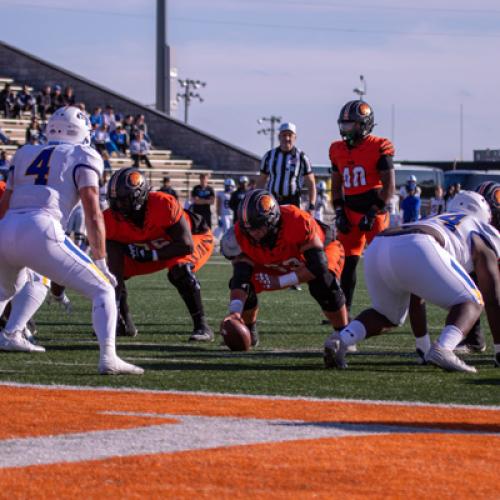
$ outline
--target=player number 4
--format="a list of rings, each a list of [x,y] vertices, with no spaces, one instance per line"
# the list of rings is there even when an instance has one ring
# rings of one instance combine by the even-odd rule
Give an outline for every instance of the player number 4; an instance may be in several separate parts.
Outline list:
[[[45,185],[47,184],[50,167],[49,162],[50,162],[50,158],[55,148],[53,147],[43,149],[40,153],[26,170],[25,175],[35,176],[34,185]]]

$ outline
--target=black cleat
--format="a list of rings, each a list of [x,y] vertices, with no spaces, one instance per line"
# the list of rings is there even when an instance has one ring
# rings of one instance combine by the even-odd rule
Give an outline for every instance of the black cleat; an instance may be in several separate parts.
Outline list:
[[[116,331],[116,336],[134,337],[138,335],[138,330],[134,323],[132,318],[130,314],[126,314],[124,318],[120,313],[119,314]]]
[[[494,361],[494,365],[496,368],[500,368],[500,353],[496,353],[495,356]]]

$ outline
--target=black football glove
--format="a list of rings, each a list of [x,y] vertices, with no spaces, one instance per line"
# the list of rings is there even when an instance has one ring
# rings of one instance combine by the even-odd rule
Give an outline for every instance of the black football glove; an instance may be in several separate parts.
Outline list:
[[[137,245],[133,244],[129,244],[126,248],[127,248],[127,253],[129,257],[138,262],[149,262],[158,260],[158,256],[156,250],[151,250],[142,246]]]
[[[362,217],[358,225],[358,226],[361,232],[362,231],[367,232],[372,230],[374,224],[376,219],[377,211],[372,209],[371,209]]]
[[[341,233],[348,234],[350,231],[351,225],[348,219],[344,209],[343,207],[338,207],[335,211],[335,224],[337,228]]]

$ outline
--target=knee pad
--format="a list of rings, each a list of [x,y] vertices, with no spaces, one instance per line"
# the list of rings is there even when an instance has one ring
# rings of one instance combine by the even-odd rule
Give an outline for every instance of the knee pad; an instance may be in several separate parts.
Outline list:
[[[339,283],[334,274],[330,271],[329,271],[320,277],[308,282],[310,295],[317,301],[323,311],[330,312],[337,312],[345,303],[345,297]]]
[[[168,273],[168,278],[170,282],[174,285],[181,294],[186,293],[191,293],[194,291],[199,291],[201,287],[199,282],[197,278],[193,272],[190,264],[183,264],[181,265],[177,265],[170,269]]]

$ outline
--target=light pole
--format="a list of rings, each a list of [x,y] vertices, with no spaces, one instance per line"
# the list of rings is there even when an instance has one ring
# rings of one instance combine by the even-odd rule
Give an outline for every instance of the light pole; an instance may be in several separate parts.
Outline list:
[[[263,117],[257,120],[257,123],[262,124],[269,121],[269,127],[265,127],[257,131],[258,134],[262,134],[266,135],[270,134],[271,149],[274,149],[274,144],[276,129],[276,125],[280,123],[282,118],[278,116],[272,115],[269,117]]]
[[[192,92],[193,88],[195,90],[201,87],[205,87],[207,83],[199,80],[187,79],[178,79],[180,86],[184,89],[184,93],[177,93],[177,101],[184,100],[184,122],[188,124],[188,109],[190,104],[193,99],[197,99],[201,102],[205,101],[204,100],[199,93]]]
[[[367,88],[366,81],[363,75],[360,75],[360,83],[361,83],[360,87],[355,87],[353,90],[354,94],[355,93],[359,96],[359,100],[362,101],[367,92]]]

